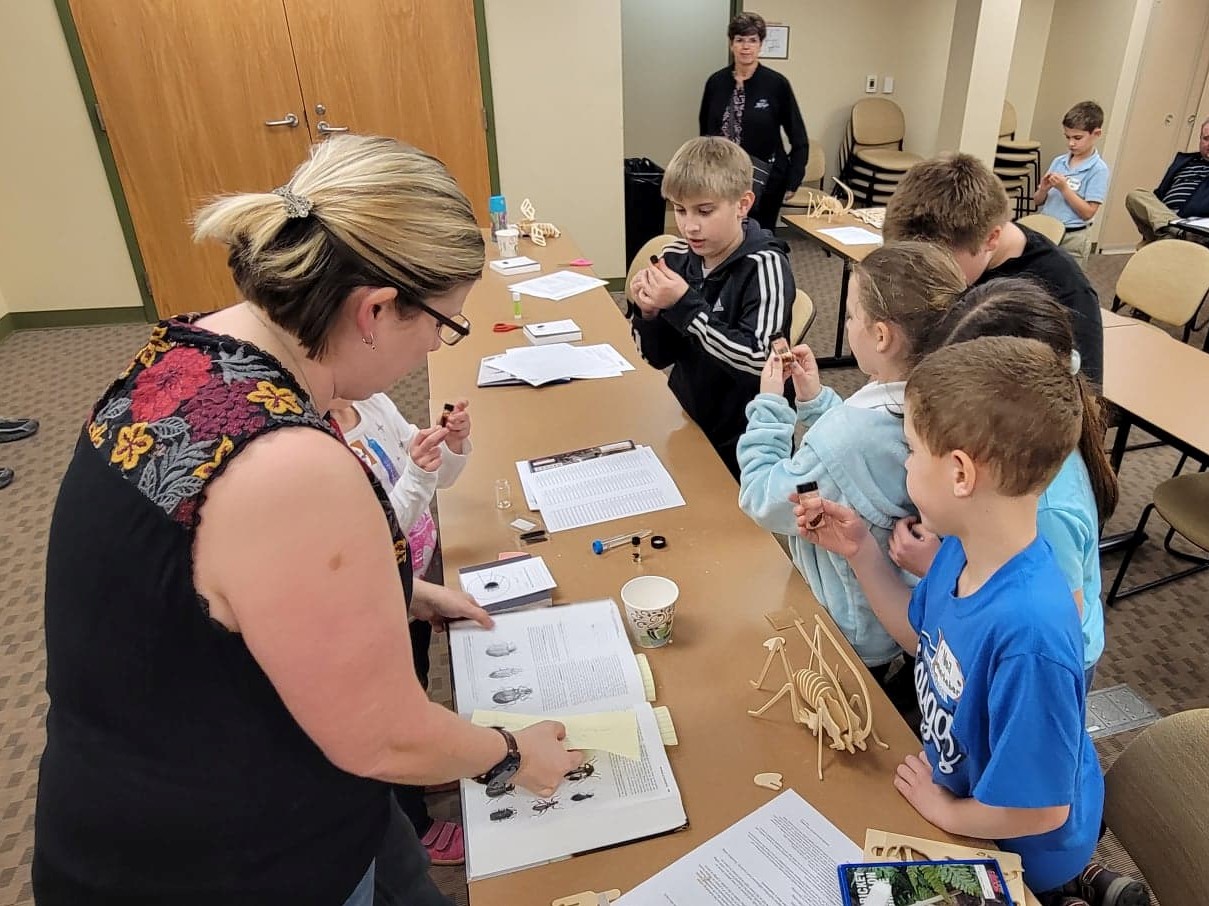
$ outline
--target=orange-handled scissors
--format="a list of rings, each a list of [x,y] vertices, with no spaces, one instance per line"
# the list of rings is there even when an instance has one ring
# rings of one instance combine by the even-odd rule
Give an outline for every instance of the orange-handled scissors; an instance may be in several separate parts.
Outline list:
[[[516,330],[519,330],[523,328],[523,324],[512,322],[496,322],[493,326],[492,331],[498,333],[504,333]]]

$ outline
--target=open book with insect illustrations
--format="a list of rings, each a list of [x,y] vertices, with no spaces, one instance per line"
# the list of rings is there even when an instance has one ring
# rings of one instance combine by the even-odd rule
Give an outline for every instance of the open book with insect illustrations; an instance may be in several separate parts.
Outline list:
[[[584,740],[601,748],[585,749],[585,764],[570,773],[553,796],[542,798],[509,784],[499,796],[488,797],[487,788],[470,780],[461,782],[468,880],[475,880],[676,830],[687,824],[683,805],[665,750],[665,728],[652,705],[653,685],[633,652],[617,603],[609,599],[498,615],[491,631],[466,622],[453,625],[450,632],[451,662],[457,711],[481,723],[515,728],[540,719],[568,718],[568,741]]]

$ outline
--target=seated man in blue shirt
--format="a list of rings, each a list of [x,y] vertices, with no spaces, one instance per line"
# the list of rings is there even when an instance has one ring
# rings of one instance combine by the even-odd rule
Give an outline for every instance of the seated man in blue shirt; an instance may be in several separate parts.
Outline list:
[[[1200,125],[1199,152],[1180,152],[1176,154],[1161,183],[1153,192],[1141,189],[1132,190],[1125,197],[1126,208],[1142,236],[1143,245],[1160,238],[1166,231],[1170,221],[1177,218],[1209,216],[1209,119]]]
[[[1051,216],[1062,222],[1066,230],[1061,246],[1079,261],[1086,261],[1089,245],[1089,228],[1095,215],[1107,197],[1109,169],[1094,146],[1102,133],[1104,117],[1102,108],[1093,101],[1082,101],[1073,106],[1063,117],[1062,126],[1069,153],[1055,157],[1032,199],[1041,213]]]

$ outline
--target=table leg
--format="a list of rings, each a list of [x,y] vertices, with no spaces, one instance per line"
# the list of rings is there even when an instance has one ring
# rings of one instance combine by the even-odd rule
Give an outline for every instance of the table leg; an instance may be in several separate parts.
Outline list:
[[[1128,441],[1131,425],[1128,415],[1125,411],[1117,408],[1119,420],[1110,457],[1110,461],[1113,471],[1118,475]],[[1135,537],[1135,532],[1132,530],[1109,536],[1102,536],[1099,545],[1099,552],[1103,554],[1133,546],[1141,542]]]
[[[1131,425],[1128,414],[1124,410],[1118,409],[1120,420],[1118,424],[1110,457],[1110,463],[1114,473],[1119,474],[1120,469],[1126,449]]]
[[[844,354],[843,350],[846,316],[846,299],[851,276],[852,266],[850,259],[845,258],[843,266],[839,299],[834,352],[833,356],[817,358],[815,363],[819,369],[843,367],[852,367],[856,364],[854,356]]]

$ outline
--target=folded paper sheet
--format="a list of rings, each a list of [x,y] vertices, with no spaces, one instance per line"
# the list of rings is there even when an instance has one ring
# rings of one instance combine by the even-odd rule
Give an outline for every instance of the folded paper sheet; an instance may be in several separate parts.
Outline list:
[[[573,715],[551,716],[503,713],[498,711],[476,710],[470,720],[478,726],[499,726],[511,731],[516,731],[545,720],[556,720],[562,722],[566,729],[565,745],[568,749],[606,751],[634,760],[640,758],[640,749],[637,719],[634,711],[615,711]]]

